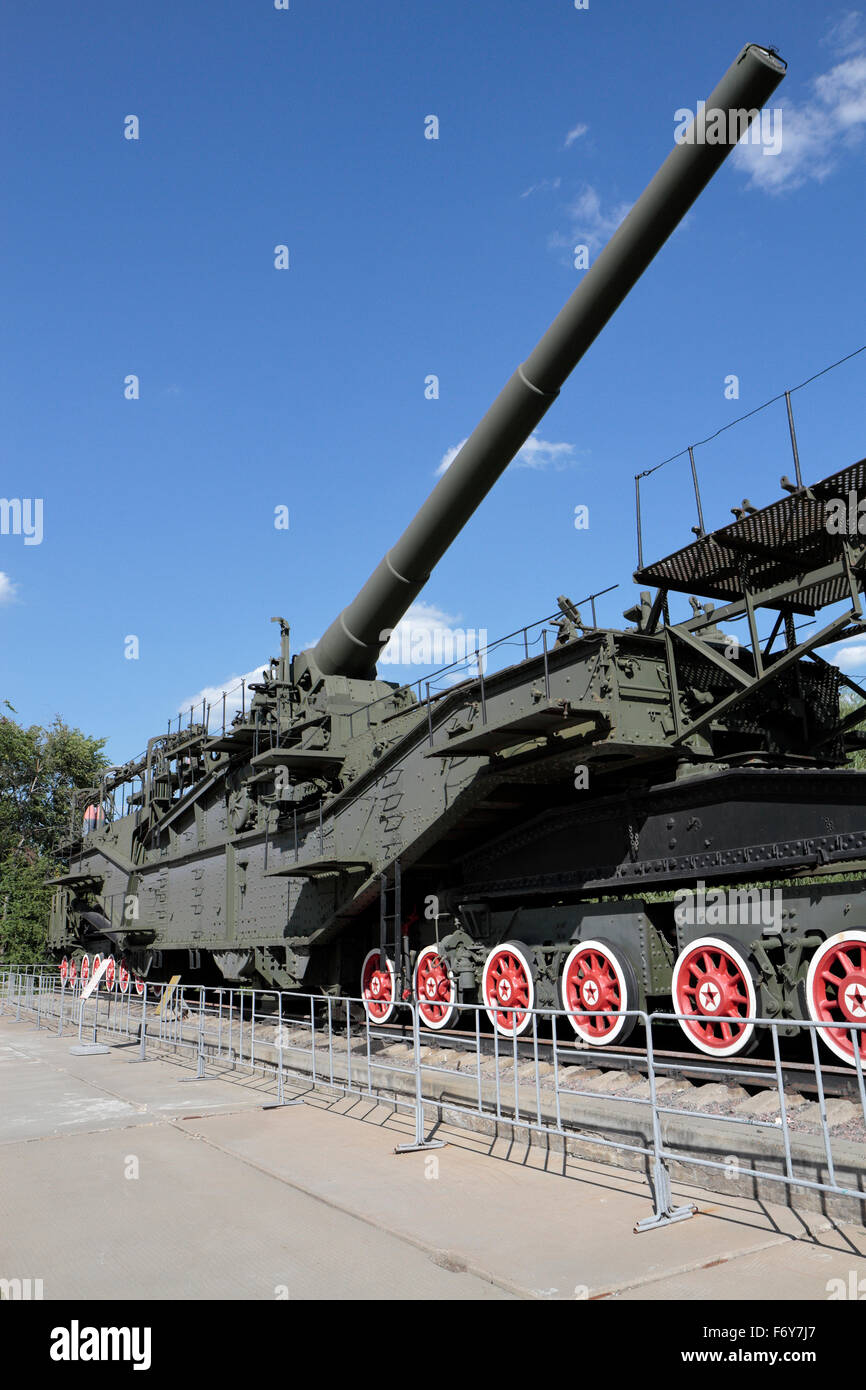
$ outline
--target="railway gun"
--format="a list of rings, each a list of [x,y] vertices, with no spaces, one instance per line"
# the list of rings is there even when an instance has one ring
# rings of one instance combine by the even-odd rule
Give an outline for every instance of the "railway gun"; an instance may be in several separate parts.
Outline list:
[[[850,766],[863,713],[840,714],[840,692],[866,693],[821,656],[821,648],[864,632],[865,541],[827,522],[836,500],[864,492],[866,459],[808,486],[782,479],[783,497],[710,533],[701,525],[685,547],[636,571],[639,596],[620,630],[597,626],[594,602],[559,597],[555,618],[523,632],[520,659],[492,672],[480,652],[476,667],[427,694],[378,678],[376,661],[396,626],[466,522],[553,403],[570,373],[731,150],[696,138],[674,149],[527,360],[519,367],[395,545],[313,648],[292,654],[288,622],[279,617],[280,647],[235,718],[212,731],[214,710],[150,739],[145,752],[79,795],[53,894],[50,939],[67,974],[91,970],[94,955],[111,955],[119,981],[177,967],[236,985],[361,996],[371,1020],[386,1025],[400,999],[416,997],[425,1028],[454,1029],[463,1003],[481,999],[499,1033],[522,1034],[534,1008],[562,1007],[582,1047],[624,1045],[634,1021],[620,1011],[674,1005],[692,1047],[731,1057],[755,1045],[753,1017],[834,1022],[824,1041],[844,1063],[856,1061],[846,1024],[866,1021],[865,775]],[[705,110],[754,119],[785,74],[775,52],[749,44],[708,99]],[[758,638],[757,614],[774,619],[770,638]],[[827,621],[796,627],[827,609]]]

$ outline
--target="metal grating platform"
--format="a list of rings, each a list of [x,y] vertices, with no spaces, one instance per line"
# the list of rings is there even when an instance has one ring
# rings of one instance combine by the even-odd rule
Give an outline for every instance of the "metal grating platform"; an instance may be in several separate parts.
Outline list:
[[[815,583],[814,572],[839,561],[844,537],[828,532],[826,525],[826,503],[833,498],[847,499],[850,492],[866,500],[866,458],[794,495],[790,495],[700,539],[657,562],[634,571],[635,583],[729,601],[741,596],[745,576],[751,589],[769,589],[811,572],[811,582],[801,588],[789,587],[783,604],[766,603],[768,607],[783,606],[808,613],[846,598],[849,592],[845,577],[836,575]]]

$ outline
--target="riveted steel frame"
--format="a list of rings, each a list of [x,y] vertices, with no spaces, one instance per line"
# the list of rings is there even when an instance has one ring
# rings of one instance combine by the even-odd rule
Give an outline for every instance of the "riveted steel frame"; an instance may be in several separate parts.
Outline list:
[[[738,600],[664,629],[667,674],[670,685],[675,728],[668,742],[676,746],[769,684],[802,659],[814,655],[817,648],[864,630],[861,593],[866,583],[866,546],[855,550],[847,539],[841,539],[839,557],[832,563],[813,570],[803,571],[769,587],[751,588],[744,568],[740,575],[742,595]],[[804,611],[796,595],[832,580],[843,581],[851,602],[850,608],[804,639],[792,642],[768,664],[770,649],[784,619],[795,611]],[[677,671],[676,645],[680,644],[724,674],[738,688],[690,720],[680,705],[681,682]],[[702,631],[744,616],[748,623],[754,674],[745,671],[732,659],[723,658],[698,636]],[[779,608],[776,623],[763,649],[757,632],[756,609]],[[839,722],[834,732],[840,732],[866,719],[866,709]],[[661,589],[651,612],[658,613]]]

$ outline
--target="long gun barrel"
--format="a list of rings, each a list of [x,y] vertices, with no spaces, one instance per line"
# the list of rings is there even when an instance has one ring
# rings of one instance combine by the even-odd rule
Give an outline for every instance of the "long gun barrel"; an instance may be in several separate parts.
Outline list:
[[[683,140],[672,151],[529,357],[514,374],[392,549],[387,553],[352,602],[329,627],[314,649],[313,658],[322,673],[371,678],[386,637],[427,582],[431,571],[555,400],[563,383],[782,80],[787,66],[770,50],[751,44],[743,49],[699,112]]]

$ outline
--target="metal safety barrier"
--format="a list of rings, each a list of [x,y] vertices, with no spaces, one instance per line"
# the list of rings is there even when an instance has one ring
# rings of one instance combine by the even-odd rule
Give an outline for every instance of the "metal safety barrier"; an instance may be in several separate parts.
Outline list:
[[[180,1054],[195,1072],[189,1079],[259,1076],[271,1084],[274,1108],[302,1103],[305,1094],[322,1088],[406,1110],[414,1117],[414,1137],[396,1153],[443,1147],[437,1133],[444,1115],[523,1132],[531,1140],[586,1141],[594,1150],[626,1153],[645,1170],[653,1194],[653,1213],[634,1227],[638,1232],[684,1220],[696,1211],[694,1204],[673,1201],[670,1166],[727,1172],[732,1162],[719,1141],[713,1151],[676,1135],[675,1121],[709,1121],[725,1135],[773,1136],[769,1149],[744,1171],[748,1179],[865,1201],[862,1167],[834,1151],[822,1049],[830,1039],[833,1053],[849,1060],[859,1102],[857,1143],[866,1143],[863,1025],[737,1017],[728,1021],[736,1028],[753,1027],[763,1038],[765,1055],[739,1065],[736,1082],[767,1092],[766,1114],[740,1115],[678,1106],[668,1084],[679,1072],[720,1080],[718,1061],[697,1051],[689,1065],[660,1056],[659,1035],[677,1021],[707,1023],[697,1015],[637,1011],[598,1013],[593,1017],[632,1018],[644,1034],[645,1056],[640,1059],[635,1093],[586,1084],[586,1060],[600,1066],[623,1059],[615,1047],[582,1047],[565,1010],[499,1008],[492,1028],[489,1009],[479,1004],[461,1005],[461,1033],[444,1034],[426,1025],[417,1000],[387,1001],[237,988],[129,980],[127,990],[63,980],[53,967],[0,968],[0,1015],[27,1016],[37,1024],[78,1040],[77,1052],[108,1051],[103,1038],[138,1047],[135,1061]],[[810,1159],[812,1176],[799,1172],[792,1127],[795,1108],[787,1085],[780,1043],[795,1028],[802,1031],[811,1054],[810,1087],[817,1095],[819,1141]]]

